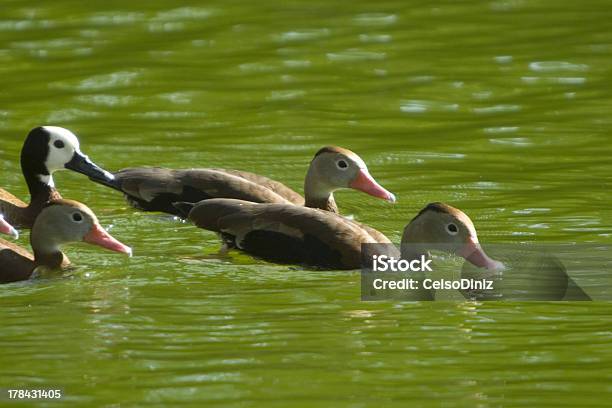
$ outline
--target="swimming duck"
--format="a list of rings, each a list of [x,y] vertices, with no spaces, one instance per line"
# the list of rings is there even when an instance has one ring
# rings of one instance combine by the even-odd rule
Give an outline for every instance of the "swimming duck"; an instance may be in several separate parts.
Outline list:
[[[21,247],[0,239],[0,283],[6,283],[25,280],[29,279],[38,268],[53,270],[66,268],[70,263],[60,249],[62,245],[72,242],[85,242],[131,256],[131,249],[114,238],[101,226],[95,214],[86,206],[78,202],[69,200],[56,200],[47,204],[41,211],[32,227],[31,240],[33,255]]]
[[[62,198],[54,186],[53,173],[60,170],[67,169],[81,173],[101,182],[112,182],[113,175],[99,167],[81,152],[78,138],[70,131],[64,128],[53,126],[43,126],[32,129],[28,134],[21,151],[21,166],[24,177],[28,186],[31,198],[29,205],[5,190],[0,189],[0,211],[13,226],[31,228],[38,214],[48,201]]]
[[[196,204],[175,203],[176,207],[186,215],[188,220],[201,228],[219,233],[226,244],[260,258],[275,262],[298,264],[331,269],[356,269],[362,266],[362,244],[390,244],[390,240],[375,229],[326,211],[286,204],[260,204],[234,199],[209,199]],[[442,203],[431,203],[424,208],[405,227],[402,238],[402,258],[417,255],[404,252],[404,248],[411,248],[415,245],[428,244],[427,249],[436,249],[457,254],[478,267],[497,270],[504,265],[488,257],[479,244],[475,228],[469,217],[460,210]],[[400,257],[390,245],[383,245],[385,251],[392,251],[391,256]]]
[[[130,204],[138,209],[146,211],[158,211],[180,216],[180,212],[173,206],[173,202],[196,202],[213,198],[231,198],[260,203],[277,203],[311,207],[337,213],[338,208],[333,195],[334,191],[344,188],[352,188],[391,202],[395,202],[395,196],[378,184],[370,174],[364,161],[356,154],[349,150],[329,145],[319,150],[311,161],[304,184],[305,197],[279,182],[260,175],[244,171],[214,168],[177,170],[162,168],[127,168],[114,174],[115,178],[112,182],[97,181],[123,192]]]

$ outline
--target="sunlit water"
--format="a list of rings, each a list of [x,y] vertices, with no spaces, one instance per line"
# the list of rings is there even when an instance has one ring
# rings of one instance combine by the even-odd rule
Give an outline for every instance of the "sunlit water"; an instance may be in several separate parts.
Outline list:
[[[500,0],[435,3],[410,1],[156,2],[3,2],[0,18],[0,157],[3,187],[25,198],[27,193],[18,168],[19,149],[29,128],[43,123],[68,127],[80,135],[83,148],[98,163],[111,170],[138,165],[238,168],[266,174],[299,189],[313,152],[327,143],[347,147],[362,155],[376,179],[399,196],[394,206],[351,191],[337,194],[341,210],[399,240],[404,225],[429,201],[444,201],[463,209],[474,219],[482,242],[611,243],[612,208],[610,204],[612,11],[607,1]],[[609,303],[360,303],[358,273],[318,272],[268,264],[237,253],[221,254],[216,236],[161,215],[136,213],[116,193],[90,183],[79,175],[62,173],[55,178],[64,196],[90,204],[114,235],[135,248],[132,260],[80,244],[65,249],[78,268],[67,277],[2,286],[0,293],[0,387],[63,388],[69,402],[104,404],[145,402],[163,404],[224,402],[226,406],[306,406],[427,405],[466,406],[607,405],[612,393],[612,315]]]

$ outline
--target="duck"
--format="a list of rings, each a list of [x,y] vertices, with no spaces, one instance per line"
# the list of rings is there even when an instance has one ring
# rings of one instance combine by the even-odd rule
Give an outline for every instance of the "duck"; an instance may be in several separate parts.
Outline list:
[[[19,246],[4,240],[0,238],[0,283],[8,283],[27,280],[38,272],[50,270],[61,270],[66,268],[71,264],[68,260],[59,247],[72,242],[84,242],[102,247],[106,249],[131,256],[132,249],[113,237],[102,227],[93,211],[83,204],[73,200],[59,199],[47,203],[35,220],[30,237],[33,254]]]
[[[5,221],[4,217],[1,213],[0,216],[0,233],[8,235],[14,238],[14,239],[18,239],[19,238],[19,234],[17,230],[11,225],[7,222]]]
[[[503,264],[489,257],[480,246],[476,230],[472,221],[464,212],[447,204],[437,202],[428,204],[407,224],[403,231],[401,251],[391,245],[367,245],[362,248],[362,244],[390,244],[391,242],[383,233],[363,224],[320,209],[283,204],[261,204],[235,199],[210,199],[195,203],[175,203],[176,208],[185,214],[186,219],[200,228],[219,233],[226,246],[241,250],[261,259],[284,264],[300,264],[314,268],[347,270],[362,268],[363,250],[374,251],[383,250],[393,257],[413,257],[419,254],[407,252],[416,245],[428,244],[423,250],[441,250],[458,255],[478,267],[493,270],[503,268]]]
[[[33,129],[28,133],[21,151],[21,168],[30,193],[30,204],[26,203],[4,189],[0,189],[0,211],[9,223],[16,227],[31,228],[37,216],[49,201],[61,199],[61,195],[54,186],[53,174],[57,171],[68,169],[80,173],[100,182],[112,182],[114,176],[94,163],[80,149],[80,144],[76,135],[67,129],[55,126],[40,126]]]
[[[304,183],[304,197],[282,183],[258,174],[239,170],[216,168],[182,169],[177,170],[168,168],[150,167],[127,168],[114,173],[114,180],[109,183],[99,179],[95,181],[122,192],[133,207],[142,211],[161,212],[177,216],[182,214],[172,203],[177,202],[189,202],[194,203],[213,198],[238,199],[258,203],[275,203],[309,207],[338,213],[338,208],[333,194],[337,189],[351,188],[390,202],[395,202],[395,195],[385,189],[371,176],[363,159],[350,150],[335,146],[326,146],[317,151],[309,166]]]

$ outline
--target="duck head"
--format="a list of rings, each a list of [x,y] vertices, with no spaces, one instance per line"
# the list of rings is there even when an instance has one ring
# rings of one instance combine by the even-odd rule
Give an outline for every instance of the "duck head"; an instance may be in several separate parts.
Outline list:
[[[21,164],[24,175],[30,186],[34,181],[54,187],[52,174],[58,170],[68,169],[78,172],[103,183],[112,183],[114,179],[113,175],[98,166],[86,155],[81,152],[78,138],[70,131],[62,127],[50,126],[43,126],[32,129],[29,133],[24,143],[21,153]]]
[[[12,226],[7,222],[6,222],[4,218],[0,213],[0,233],[12,236],[14,239],[18,239],[19,235],[18,231]]]
[[[305,184],[305,193],[307,202],[314,200],[326,200],[331,198],[334,191],[343,188],[349,188],[361,191],[372,196],[395,203],[395,195],[384,188],[371,176],[365,163],[358,155],[351,151],[340,147],[329,146],[321,149],[316,153],[309,167]]]
[[[504,269],[503,263],[490,258],[480,246],[474,225],[470,218],[460,210],[451,206],[441,203],[431,203],[421,210],[417,216],[405,227],[402,239],[402,244],[425,244],[431,249],[437,249],[459,255],[476,266],[493,270]]]
[[[61,257],[60,247],[65,244],[73,242],[86,242],[113,251],[126,254],[131,257],[132,253],[131,248],[125,245],[113,237],[102,227],[93,211],[86,206],[76,201],[62,199],[50,202],[38,216],[32,229],[31,242],[36,261],[52,266],[60,266],[44,260],[58,258],[59,253]]]

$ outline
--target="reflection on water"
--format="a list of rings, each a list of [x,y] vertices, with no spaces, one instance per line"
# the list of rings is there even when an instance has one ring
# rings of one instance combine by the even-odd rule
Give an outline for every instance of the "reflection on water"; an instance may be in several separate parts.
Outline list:
[[[18,167],[19,148],[28,129],[43,122],[68,127],[80,135],[84,151],[108,169],[145,165],[238,168],[266,174],[300,190],[309,161],[318,148],[329,143],[346,146],[363,156],[375,176],[400,199],[395,206],[352,192],[338,192],[343,211],[399,240],[401,228],[429,201],[447,201],[473,217],[482,242],[587,242],[609,244],[612,214],[609,190],[611,167],[609,78],[612,37],[608,2],[503,1],[446,3],[289,1],[282,3],[218,2],[181,4],[160,0],[152,4],[104,3],[11,2],[0,16],[0,74],[3,79],[0,112],[2,186],[25,198],[26,192]],[[1,343],[7,351],[0,358],[0,384],[64,388],[71,402],[98,404],[146,402],[170,405],[193,400],[276,405],[311,405],[332,399],[337,407],[408,400],[424,405],[504,405],[508,399],[530,406],[549,404],[562,398],[569,405],[595,405],[609,394],[610,314],[606,304],[360,303],[357,273],[313,272],[301,268],[270,265],[238,253],[220,253],[216,236],[166,217],[133,212],[115,192],[87,183],[77,174],[58,174],[55,180],[65,196],[87,202],[119,239],[135,247],[135,257],[128,260],[78,244],[66,250],[79,267],[70,277],[4,286],[0,294],[2,309]]]

